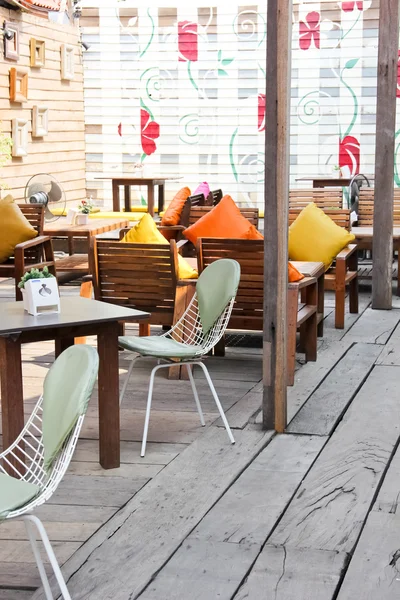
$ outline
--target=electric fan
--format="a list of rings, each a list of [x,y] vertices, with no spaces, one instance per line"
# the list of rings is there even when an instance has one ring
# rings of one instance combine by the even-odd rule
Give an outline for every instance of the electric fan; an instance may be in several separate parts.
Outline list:
[[[66,204],[66,200],[65,193],[60,183],[51,174],[41,173],[31,177],[27,183],[25,190],[25,202],[29,204],[41,204],[45,206],[45,222],[54,221],[63,215]],[[56,208],[57,206],[57,215],[53,214],[52,209]]]

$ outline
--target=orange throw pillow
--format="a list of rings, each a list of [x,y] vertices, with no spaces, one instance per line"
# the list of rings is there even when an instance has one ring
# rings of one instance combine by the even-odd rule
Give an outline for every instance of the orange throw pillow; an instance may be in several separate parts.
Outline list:
[[[291,282],[297,282],[303,279],[304,275],[297,270],[291,262],[288,262],[288,281]]]
[[[195,245],[198,239],[204,237],[240,239],[260,239],[261,234],[257,230],[241,213],[238,207],[230,196],[226,195],[222,199],[212,210],[208,212],[195,223],[185,230],[183,235]]]
[[[187,198],[191,195],[191,191],[188,187],[184,187],[178,191],[169,205],[164,214],[161,221],[161,225],[173,226],[179,224],[181,214]]]

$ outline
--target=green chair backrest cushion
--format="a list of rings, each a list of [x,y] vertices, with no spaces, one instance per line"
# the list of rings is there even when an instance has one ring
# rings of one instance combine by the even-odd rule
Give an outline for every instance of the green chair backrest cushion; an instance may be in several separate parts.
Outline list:
[[[221,315],[228,304],[236,295],[240,280],[240,266],[237,261],[230,259],[220,259],[210,264],[201,274],[198,280],[196,288],[199,312],[204,334],[207,334],[217,320]]]
[[[41,488],[37,485],[0,473],[0,521],[6,518],[9,513],[29,503],[33,498],[39,494]]]
[[[44,381],[43,398],[43,433],[44,455],[44,466],[46,470],[50,469],[66,439],[76,424],[79,417],[85,413],[97,377],[99,361],[97,351],[92,347],[85,345],[77,345],[69,348],[60,355],[50,369]]]

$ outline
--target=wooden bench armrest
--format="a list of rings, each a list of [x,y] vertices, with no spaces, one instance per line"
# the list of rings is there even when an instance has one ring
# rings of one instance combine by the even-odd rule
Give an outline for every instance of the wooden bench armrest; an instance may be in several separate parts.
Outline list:
[[[357,244],[350,244],[340,252],[338,254],[336,257],[336,260],[346,260],[353,254],[357,251]]]
[[[31,240],[26,241],[16,245],[14,251],[17,252],[23,252],[27,249],[42,245],[42,244],[51,240],[52,239],[48,236],[37,236],[37,237]]]
[[[304,277],[304,278],[297,282],[291,282],[288,284],[288,288],[291,289],[295,289],[297,288],[299,290],[312,284],[316,282],[316,278],[314,277]]]

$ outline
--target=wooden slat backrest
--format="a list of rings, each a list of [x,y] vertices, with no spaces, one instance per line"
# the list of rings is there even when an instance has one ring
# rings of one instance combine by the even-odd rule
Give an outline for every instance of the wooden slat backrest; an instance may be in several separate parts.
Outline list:
[[[240,283],[230,321],[230,327],[242,329],[259,330],[263,328],[263,296],[264,290],[263,286],[264,260],[264,240],[240,240],[212,238],[203,238],[198,241],[197,250],[199,273],[214,261],[223,258],[230,258],[238,261],[241,267]]]
[[[189,225],[192,225],[198,221],[205,214],[214,208],[211,206],[192,206],[191,209],[189,219]],[[247,207],[245,208],[241,208],[239,209],[242,215],[247,219],[258,229],[259,213],[259,209],[252,207]]]
[[[38,232],[38,235],[43,235],[44,225],[44,206],[39,204],[20,204],[18,205],[25,217],[30,223]]]
[[[343,206],[343,192],[342,188],[323,188],[321,189],[315,188],[309,189],[297,189],[289,190],[289,208],[303,208],[313,201],[320,209],[331,208],[341,209]]]
[[[324,208],[323,212],[327,215],[338,225],[350,231],[350,209],[330,209]],[[297,208],[293,208],[289,207],[289,225],[291,225],[296,219],[302,210],[303,209]]]
[[[95,299],[145,311],[151,313],[149,321],[153,324],[172,325],[175,302],[178,273],[178,261],[176,243],[172,239],[169,245],[147,244],[131,244],[108,240],[97,240],[93,238],[91,242],[90,257],[90,269],[93,274]]]
[[[360,191],[358,206],[358,226],[373,226],[374,202],[374,188],[361,188]],[[393,197],[393,219],[394,225],[400,225],[400,189],[395,187]]]

